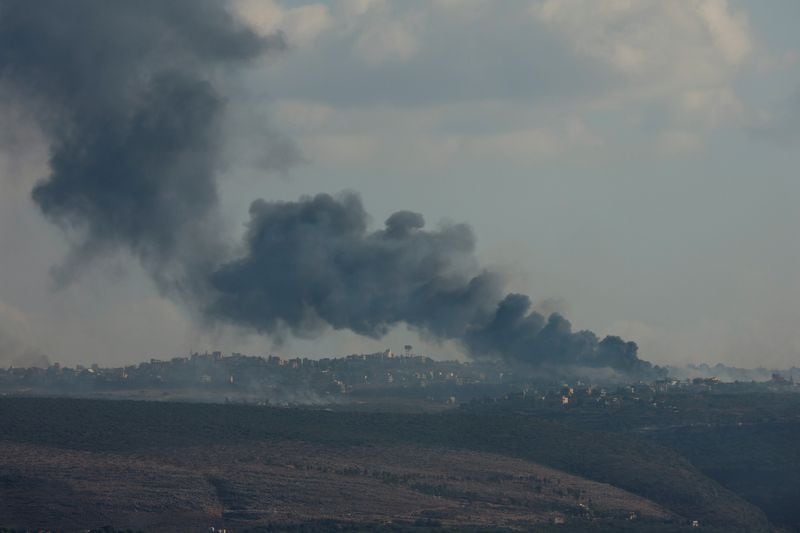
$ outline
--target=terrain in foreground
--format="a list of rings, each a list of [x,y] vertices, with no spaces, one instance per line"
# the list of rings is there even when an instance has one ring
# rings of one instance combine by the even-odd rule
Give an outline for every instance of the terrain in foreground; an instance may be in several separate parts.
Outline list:
[[[31,398],[0,398],[0,525],[10,527],[84,529],[108,526],[154,531],[187,530],[226,527],[234,531],[277,530],[303,526],[306,530],[424,530],[432,528],[496,530],[541,528],[615,530],[625,529],[673,531],[689,527],[696,519],[703,529],[725,531],[756,531],[770,528],[764,513],[708,477],[677,453],[636,435],[581,430],[528,416],[455,410],[438,414],[367,413],[225,405]]]

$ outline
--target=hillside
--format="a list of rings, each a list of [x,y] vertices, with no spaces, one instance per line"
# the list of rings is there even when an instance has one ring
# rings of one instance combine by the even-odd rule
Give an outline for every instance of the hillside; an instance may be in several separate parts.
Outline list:
[[[552,522],[558,515],[581,521],[590,516],[598,520],[626,519],[633,513],[644,523],[669,521],[672,515],[654,503],[619,489],[571,475],[527,461],[486,453],[435,449],[415,446],[332,447],[287,440],[233,445],[215,445],[174,448],[145,454],[88,452],[26,444],[0,443],[3,497],[0,512],[3,523],[13,526],[56,527],[98,527],[108,524],[152,530],[203,529],[216,524],[238,529],[270,524],[288,524],[332,520],[361,524],[398,523],[434,523],[454,527],[465,525],[519,527]]]
[[[761,512],[703,475],[675,452],[632,436],[583,431],[517,416],[483,416],[460,413],[432,414],[390,414],[261,408],[246,406],[22,398],[0,398],[0,421],[3,464],[1,524],[39,527],[69,519],[74,528],[109,524],[165,531],[176,524],[160,522],[166,516],[183,523],[207,527],[215,523],[250,527],[334,519],[341,522],[373,525],[388,522],[459,527],[489,525],[523,528],[552,521],[558,512],[583,528],[609,526],[636,514],[639,527],[660,525],[674,529],[694,520],[721,530],[766,530],[768,523]]]

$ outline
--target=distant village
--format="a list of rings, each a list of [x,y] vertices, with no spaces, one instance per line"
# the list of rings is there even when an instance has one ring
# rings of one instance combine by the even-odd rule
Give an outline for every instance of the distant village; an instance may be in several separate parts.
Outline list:
[[[479,401],[493,403],[499,401],[523,401],[541,406],[582,407],[590,406],[613,407],[635,404],[658,406],[658,401],[666,395],[673,394],[689,395],[714,393],[723,394],[766,393],[800,393],[800,382],[795,382],[792,376],[787,378],[778,373],[773,373],[768,381],[724,382],[715,377],[708,378],[700,377],[682,380],[676,379],[663,379],[648,383],[643,382],[605,387],[585,384],[578,380],[575,385],[564,384],[560,388],[528,389],[507,394],[501,398],[484,398]]]
[[[649,402],[655,394],[723,392],[800,392],[800,385],[794,379],[795,368],[783,373],[772,373],[767,379],[723,381],[716,377],[704,377],[713,367],[699,368],[701,377],[669,378],[650,382],[620,383],[618,378],[555,376],[551,374],[507,365],[496,361],[440,361],[413,353],[413,347],[407,345],[401,355],[389,350],[371,354],[358,354],[335,358],[284,358],[272,355],[264,357],[233,353],[227,356],[218,351],[191,354],[166,360],[154,359],[135,365],[109,368],[98,365],[67,367],[55,363],[46,368],[0,368],[0,394],[91,396],[152,399],[175,399],[281,405],[331,404],[364,401],[418,400],[441,405],[450,405],[477,400],[522,399],[565,408],[590,403],[611,407],[626,402]],[[717,368],[727,375],[735,369]],[[678,374],[680,369],[672,369],[671,374]]]
[[[412,348],[408,345],[401,356],[390,351],[333,358],[284,358],[272,355],[264,357],[234,353],[225,357],[221,352],[199,353],[163,360],[154,358],[136,365],[108,368],[97,365],[69,367],[53,364],[47,368],[16,368],[0,369],[0,392],[67,394],[121,393],[145,390],[189,390],[200,398],[226,398],[230,400],[285,404],[320,403],[336,402],[346,396],[410,395],[410,391],[427,390],[429,399],[450,401],[456,389],[478,385],[495,385],[503,383],[510,374],[493,364],[477,364],[454,361],[435,361],[429,357],[411,354]]]

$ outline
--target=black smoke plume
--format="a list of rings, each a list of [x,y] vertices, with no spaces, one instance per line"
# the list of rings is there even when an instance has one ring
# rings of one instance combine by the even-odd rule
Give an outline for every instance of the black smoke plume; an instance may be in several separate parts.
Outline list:
[[[348,329],[365,336],[380,337],[393,325],[404,322],[440,337],[455,338],[461,336],[474,317],[485,315],[490,309],[486,307],[498,293],[499,280],[487,272],[473,277],[465,274],[465,268],[472,267],[474,240],[472,233],[466,225],[448,225],[435,232],[424,231],[422,215],[404,211],[390,215],[383,230],[367,232],[367,216],[357,195],[345,194],[337,198],[322,194],[295,202],[254,201],[250,210],[251,218],[245,238],[247,255],[224,265],[211,276],[211,283],[219,296],[209,309],[215,316],[271,333],[277,333],[286,328],[299,335],[312,333],[329,325],[336,329]]]
[[[533,311],[528,296],[517,294],[503,296],[498,276],[478,269],[474,256],[474,235],[464,224],[446,225],[435,231],[425,231],[422,215],[404,210],[388,217],[384,229],[371,232],[367,230],[367,215],[357,195],[345,194],[336,199],[324,194],[294,202],[255,201],[250,208],[251,217],[245,238],[247,254],[222,266],[210,277],[217,296],[208,310],[214,317],[274,334],[287,329],[302,336],[328,326],[338,329],[348,329],[367,336],[380,337],[396,324],[405,323],[435,337],[458,340],[474,357],[495,356],[522,363],[606,367],[633,373],[651,370],[649,364],[637,358],[637,344],[609,336],[601,341],[590,331],[573,332],[569,322],[556,313],[547,318]]]
[[[0,76],[6,89],[25,96],[38,111],[38,118],[50,141],[50,174],[33,189],[32,198],[47,218],[81,236],[62,272],[67,274],[98,254],[123,248],[136,255],[164,289],[178,287],[214,319],[272,334],[314,335],[324,328],[345,329],[377,338],[401,322],[427,335],[458,341],[470,354],[540,365],[607,366],[626,371],[649,370],[650,364],[637,359],[636,345],[611,336],[599,341],[591,331],[572,332],[569,322],[556,313],[547,318],[531,310],[530,298],[517,294],[503,295],[501,278],[479,268],[474,256],[474,237],[467,225],[449,224],[430,232],[419,214],[403,210],[387,218],[384,229],[369,231],[365,210],[356,194],[322,195],[293,202],[253,202],[242,255],[233,259],[218,230],[217,174],[225,100],[214,82],[230,68],[284,45],[280,37],[262,38],[237,20],[224,3],[213,0],[75,0],[68,2],[32,0],[0,0]]]
[[[60,271],[66,276],[96,255],[122,247],[135,253],[159,280],[186,281],[185,269],[199,264],[223,245],[216,240],[217,185],[215,179],[220,151],[220,123],[225,102],[211,82],[218,71],[261,55],[266,49],[283,47],[280,37],[263,38],[237,21],[222,3],[211,0],[76,0],[68,2],[35,0],[0,0],[0,74],[8,89],[24,95],[31,102],[50,141],[50,174],[33,189],[32,198],[46,217],[79,235],[70,259]]]

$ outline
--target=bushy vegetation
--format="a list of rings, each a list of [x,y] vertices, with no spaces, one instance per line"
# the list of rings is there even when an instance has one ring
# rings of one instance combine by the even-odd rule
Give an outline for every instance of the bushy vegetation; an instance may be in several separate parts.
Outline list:
[[[331,521],[322,521],[292,525],[279,524],[248,530],[248,533],[433,533],[517,533],[519,529],[503,528],[469,527],[460,526],[456,528],[444,527],[435,520],[420,520],[409,524],[359,524]],[[538,533],[577,533],[589,531],[593,533],[608,533],[627,532],[648,533],[673,533],[683,531],[696,533],[699,529],[685,526],[650,524],[644,524],[621,520],[601,522],[577,522],[573,524],[539,525],[531,531]]]
[[[704,474],[764,511],[772,523],[800,532],[800,445],[800,393],[748,392],[728,393],[706,392],[657,394],[645,401],[628,402],[612,409],[588,403],[569,409],[543,407],[532,402],[516,399],[483,404],[478,402],[465,406],[465,410],[485,415],[515,412],[539,419],[554,421],[572,428],[612,431],[638,439],[643,438],[676,451]]]
[[[654,440],[674,448],[691,460],[699,469],[725,486],[762,509],[774,524],[800,531],[800,434],[800,422],[768,422],[760,424],[737,425],[724,427],[691,427],[654,432],[651,436]]]
[[[465,412],[435,414],[393,414],[281,409],[248,406],[31,398],[0,398],[0,424],[3,439],[91,451],[142,452],[148,449],[275,439],[292,439],[334,446],[371,445],[404,443],[491,452],[524,458],[594,480],[609,483],[652,500],[687,520],[700,520],[702,524],[732,530],[758,531],[768,528],[766,518],[759,510],[704,475],[678,453],[635,435],[582,430],[514,414],[485,414]]]

